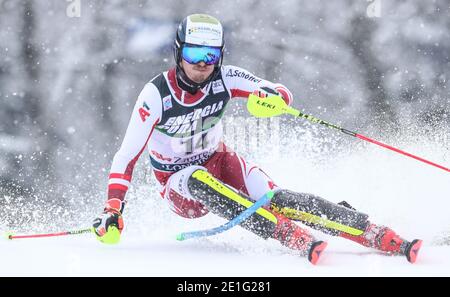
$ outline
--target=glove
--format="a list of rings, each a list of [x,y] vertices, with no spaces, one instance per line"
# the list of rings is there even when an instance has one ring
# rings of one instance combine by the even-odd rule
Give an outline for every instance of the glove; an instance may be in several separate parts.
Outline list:
[[[272,96],[280,96],[280,93],[274,89],[269,87],[262,87],[259,89],[254,91],[253,94],[259,97],[260,98],[266,98]]]
[[[266,98],[272,96],[278,96],[282,97],[286,104],[291,105],[291,104],[293,100],[293,96],[292,94],[287,88],[280,84],[275,84],[274,87],[270,87],[266,86],[262,87],[258,90],[254,90],[253,94],[261,98]]]
[[[118,199],[110,199],[107,203],[103,213],[99,217],[94,220],[93,225],[94,231],[96,235],[98,240],[103,243],[110,244],[115,244],[119,242],[121,233],[124,227],[123,218],[122,219],[123,203]]]

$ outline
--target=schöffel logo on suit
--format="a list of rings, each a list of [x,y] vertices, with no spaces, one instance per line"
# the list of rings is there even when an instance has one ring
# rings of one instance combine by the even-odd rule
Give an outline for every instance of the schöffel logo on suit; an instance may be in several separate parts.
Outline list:
[[[226,74],[227,77],[238,77],[243,78],[256,83],[261,82],[261,79],[259,79],[256,77],[244,71],[237,70],[237,69],[233,71],[232,69],[229,69]]]
[[[202,125],[202,121],[209,116],[214,114],[223,109],[224,104],[223,99],[222,101],[206,106],[202,108],[196,109],[194,111],[187,114],[168,118],[166,122],[162,125],[158,126],[159,129],[164,130],[169,134],[183,134],[188,133],[192,131],[200,131],[203,127],[198,125]],[[199,128],[199,130],[196,129]]]

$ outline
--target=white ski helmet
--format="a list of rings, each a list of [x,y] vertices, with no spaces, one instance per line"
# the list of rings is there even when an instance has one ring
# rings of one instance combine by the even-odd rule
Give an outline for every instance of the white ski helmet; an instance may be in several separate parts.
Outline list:
[[[177,74],[187,84],[189,88],[194,88],[190,91],[195,91],[198,89],[203,87],[213,79],[218,73],[222,64],[224,48],[224,39],[223,28],[219,20],[209,15],[203,14],[193,14],[186,17],[179,25],[176,33],[176,37],[174,43],[174,56],[177,67]],[[216,47],[220,49],[221,56],[219,60],[215,65],[215,68],[210,78],[200,84],[194,82],[188,79],[182,68],[180,67],[182,56],[182,49],[185,44],[192,45]]]

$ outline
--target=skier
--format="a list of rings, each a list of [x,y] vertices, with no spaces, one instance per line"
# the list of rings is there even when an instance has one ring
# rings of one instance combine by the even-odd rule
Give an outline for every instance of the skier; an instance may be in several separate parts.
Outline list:
[[[174,43],[175,67],[157,76],[147,83],[138,97],[121,147],[114,157],[109,177],[108,196],[103,213],[93,223],[97,238],[104,243],[117,243],[124,225],[122,216],[126,202],[125,196],[130,184],[134,166],[147,145],[152,168],[156,178],[161,185],[161,197],[167,200],[172,210],[184,218],[198,218],[210,212],[231,220],[270,190],[275,193],[271,203],[243,222],[241,226],[266,239],[272,238],[289,248],[300,251],[315,265],[327,243],[323,241],[317,241],[308,231],[294,222],[298,220],[311,227],[333,235],[349,239],[358,243],[387,253],[405,255],[410,262],[414,263],[422,240],[406,241],[389,228],[371,223],[367,215],[355,210],[345,202],[335,204],[314,195],[294,192],[279,188],[263,170],[245,160],[222,142],[222,116],[229,100],[233,98],[246,98],[253,93],[270,101],[270,96],[281,96],[288,105],[292,104],[293,96],[285,86],[262,79],[239,67],[222,65],[224,53],[224,38],[222,25],[216,18],[203,14],[193,14],[185,18],[179,25]]]

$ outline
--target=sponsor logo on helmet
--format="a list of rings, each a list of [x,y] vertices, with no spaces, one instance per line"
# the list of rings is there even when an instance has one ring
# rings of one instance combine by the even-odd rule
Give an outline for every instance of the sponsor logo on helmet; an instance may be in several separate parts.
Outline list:
[[[221,30],[211,27],[191,27],[193,28],[188,28],[188,34],[196,33],[197,32],[211,33],[211,32],[216,34],[220,36],[221,36],[222,32]]]
[[[185,25],[184,32],[185,30],[185,35],[179,38],[184,38],[183,43],[186,43],[198,45],[205,45],[219,47],[223,47],[223,30],[222,26],[218,20],[210,16],[201,14],[195,14],[187,17],[186,22],[181,24],[181,29],[178,30],[181,31]]]

